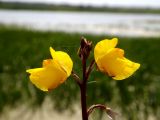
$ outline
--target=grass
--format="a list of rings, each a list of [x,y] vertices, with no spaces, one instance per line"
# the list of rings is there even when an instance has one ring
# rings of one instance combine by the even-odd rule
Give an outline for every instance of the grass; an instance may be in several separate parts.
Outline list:
[[[112,38],[112,36],[103,36],[83,34],[79,34],[73,33],[73,34],[58,32],[42,32],[23,29],[14,27],[10,27],[0,26],[0,70],[0,110],[3,111],[3,108],[8,105],[13,107],[21,104],[25,102],[33,106],[38,106],[42,104],[45,98],[45,96],[49,96],[55,103],[54,107],[58,110],[66,110],[66,108],[71,107],[79,98],[79,90],[73,79],[70,77],[65,83],[54,90],[48,93],[42,92],[36,88],[31,83],[25,70],[29,68],[41,67],[41,61],[44,59],[50,58],[49,47],[52,46],[56,50],[61,50],[69,53],[74,62],[74,70],[79,74],[81,74],[80,60],[76,54],[79,46],[81,36],[85,36],[88,40],[92,40],[94,45],[99,41],[105,38]],[[94,70],[90,79],[90,83],[88,83],[88,96],[87,94],[88,105],[98,103],[102,103],[106,104],[115,108],[120,107],[126,117],[131,120],[140,120],[139,114],[144,113],[145,117],[147,118],[149,114],[154,113],[158,120],[160,117],[158,112],[160,105],[160,62],[160,54],[159,56],[160,51],[159,47],[160,43],[160,38],[119,38],[119,43],[118,47],[123,48],[125,52],[126,57],[134,61],[141,63],[141,68],[131,77],[126,80],[122,81],[115,81],[101,73],[95,70]],[[90,58],[90,60],[93,59],[93,53]]]

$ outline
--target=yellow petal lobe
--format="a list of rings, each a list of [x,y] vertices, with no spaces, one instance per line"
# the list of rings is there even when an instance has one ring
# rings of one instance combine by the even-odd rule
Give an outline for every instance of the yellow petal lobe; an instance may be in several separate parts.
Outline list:
[[[117,48],[113,48],[109,50],[108,50],[107,54],[104,55],[104,56],[99,59],[98,58],[97,65],[98,67],[101,71],[106,73],[114,79],[117,80],[122,80],[127,78],[133,74],[140,66],[140,64],[133,62],[129,60],[124,57],[124,51],[121,49]]]
[[[116,38],[114,38],[110,40],[109,39],[105,39],[97,43],[94,49],[94,53],[95,61],[96,61],[100,58],[104,56],[108,51],[109,50],[112,48],[113,48],[117,45],[118,41],[118,39]]]
[[[69,55],[66,53],[62,51],[56,51],[52,49],[54,48],[50,47],[50,52],[53,59],[54,60],[56,60],[59,64],[61,67],[61,68],[65,70],[67,74],[67,76],[70,76],[72,70],[73,64],[73,63]]]
[[[55,62],[57,61],[51,60],[45,60],[44,59],[43,64],[45,63],[45,67],[41,68],[30,69],[26,71],[29,73],[30,73],[30,79],[33,84],[37,87],[43,91],[47,91],[55,88],[60,84],[64,82],[67,78],[67,75],[65,71],[64,71],[60,68],[58,63]],[[46,64],[47,62],[47,66]]]

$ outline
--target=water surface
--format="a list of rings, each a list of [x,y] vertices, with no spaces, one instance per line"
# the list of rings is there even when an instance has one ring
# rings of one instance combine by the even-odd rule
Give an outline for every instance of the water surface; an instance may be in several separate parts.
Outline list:
[[[160,36],[160,15],[150,14],[142,14],[110,13],[88,12],[74,12],[52,11],[26,11],[20,10],[22,11],[12,10],[0,10],[0,22],[1,24],[12,25],[16,25],[25,27],[38,30],[48,31],[48,30],[52,31],[56,31],[75,32],[82,33],[103,34],[120,35],[123,36]]]

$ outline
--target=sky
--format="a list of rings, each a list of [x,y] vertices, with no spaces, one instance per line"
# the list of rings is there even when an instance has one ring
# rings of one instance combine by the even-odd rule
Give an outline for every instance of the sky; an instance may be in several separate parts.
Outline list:
[[[54,3],[58,4],[65,3],[75,5],[87,5],[102,6],[106,5],[107,6],[122,6],[131,7],[129,6],[136,7],[134,6],[139,7],[154,7],[158,8],[156,7],[160,8],[160,0],[0,0],[1,1],[12,1],[27,2],[33,2],[48,3]]]

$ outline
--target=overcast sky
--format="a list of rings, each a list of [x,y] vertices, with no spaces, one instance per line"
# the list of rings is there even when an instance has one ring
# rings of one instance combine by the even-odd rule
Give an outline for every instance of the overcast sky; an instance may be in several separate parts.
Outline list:
[[[160,9],[160,0],[0,0],[1,1],[13,1],[28,2],[34,2],[49,3],[58,3],[56,4],[66,3],[76,5],[82,4],[85,5],[96,5],[100,6],[103,5],[118,6],[129,6],[127,7],[131,6],[146,7],[159,7]]]

